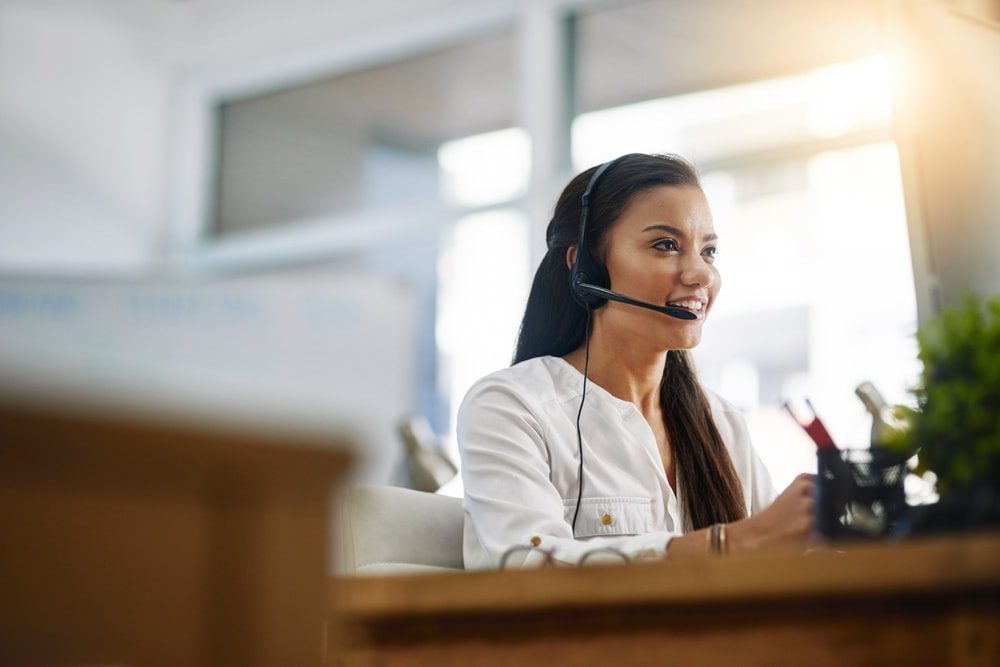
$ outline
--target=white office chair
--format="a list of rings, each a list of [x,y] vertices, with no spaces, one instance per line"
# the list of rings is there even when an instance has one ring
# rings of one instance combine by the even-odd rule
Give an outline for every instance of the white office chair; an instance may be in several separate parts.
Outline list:
[[[463,569],[463,516],[462,499],[390,486],[355,486],[342,493],[336,529],[338,558],[337,569],[339,574],[362,575],[458,571]]]

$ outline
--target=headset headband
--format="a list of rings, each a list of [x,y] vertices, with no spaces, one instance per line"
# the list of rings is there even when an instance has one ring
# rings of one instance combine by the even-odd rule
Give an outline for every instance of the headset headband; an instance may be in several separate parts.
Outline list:
[[[599,166],[591,177],[581,199],[581,218],[575,257],[573,266],[570,273],[571,291],[574,299],[584,308],[593,308],[602,305],[607,300],[596,297],[591,293],[586,292],[579,287],[582,283],[587,283],[596,280],[597,276],[587,274],[590,269],[597,271],[597,266],[591,266],[590,256],[586,244],[586,228],[589,215],[590,199],[595,188],[603,174],[630,155],[624,155],[613,160],[605,162]],[[589,254],[584,258],[584,252]]]

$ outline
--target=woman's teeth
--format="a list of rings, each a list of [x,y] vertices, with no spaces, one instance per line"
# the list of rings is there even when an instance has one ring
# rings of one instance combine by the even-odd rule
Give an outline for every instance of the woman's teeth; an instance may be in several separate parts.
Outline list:
[[[697,312],[701,311],[705,305],[701,301],[695,300],[685,300],[683,301],[668,302],[668,306],[677,306]]]

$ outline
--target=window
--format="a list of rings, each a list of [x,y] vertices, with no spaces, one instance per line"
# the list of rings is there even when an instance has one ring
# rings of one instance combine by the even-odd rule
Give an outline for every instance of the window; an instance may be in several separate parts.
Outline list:
[[[442,204],[443,182],[438,149],[449,140],[515,126],[513,38],[507,30],[429,53],[221,105],[218,112],[220,138],[215,209],[215,233],[224,235],[297,221],[355,216],[360,212],[379,210],[399,213],[402,218],[415,207],[431,208]]]
[[[504,207],[463,217],[444,233],[438,269],[438,296],[437,345],[441,399],[450,406],[446,432],[453,435],[459,405],[466,392],[476,380],[510,363],[533,268],[529,266],[529,224],[523,212],[516,208]],[[485,205],[505,201],[525,191],[530,164],[530,144],[525,132],[519,129],[508,129],[453,141],[443,145],[439,153],[446,199],[458,204]],[[448,446],[457,458],[456,442],[449,437]]]

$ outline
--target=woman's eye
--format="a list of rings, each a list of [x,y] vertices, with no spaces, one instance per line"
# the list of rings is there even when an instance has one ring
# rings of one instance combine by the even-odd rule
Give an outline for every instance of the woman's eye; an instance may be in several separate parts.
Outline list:
[[[661,239],[655,243],[653,247],[660,250],[671,251],[676,251],[678,248],[676,241],[672,239]]]
[[[713,259],[717,256],[718,251],[717,247],[711,246],[704,249],[702,253]]]

